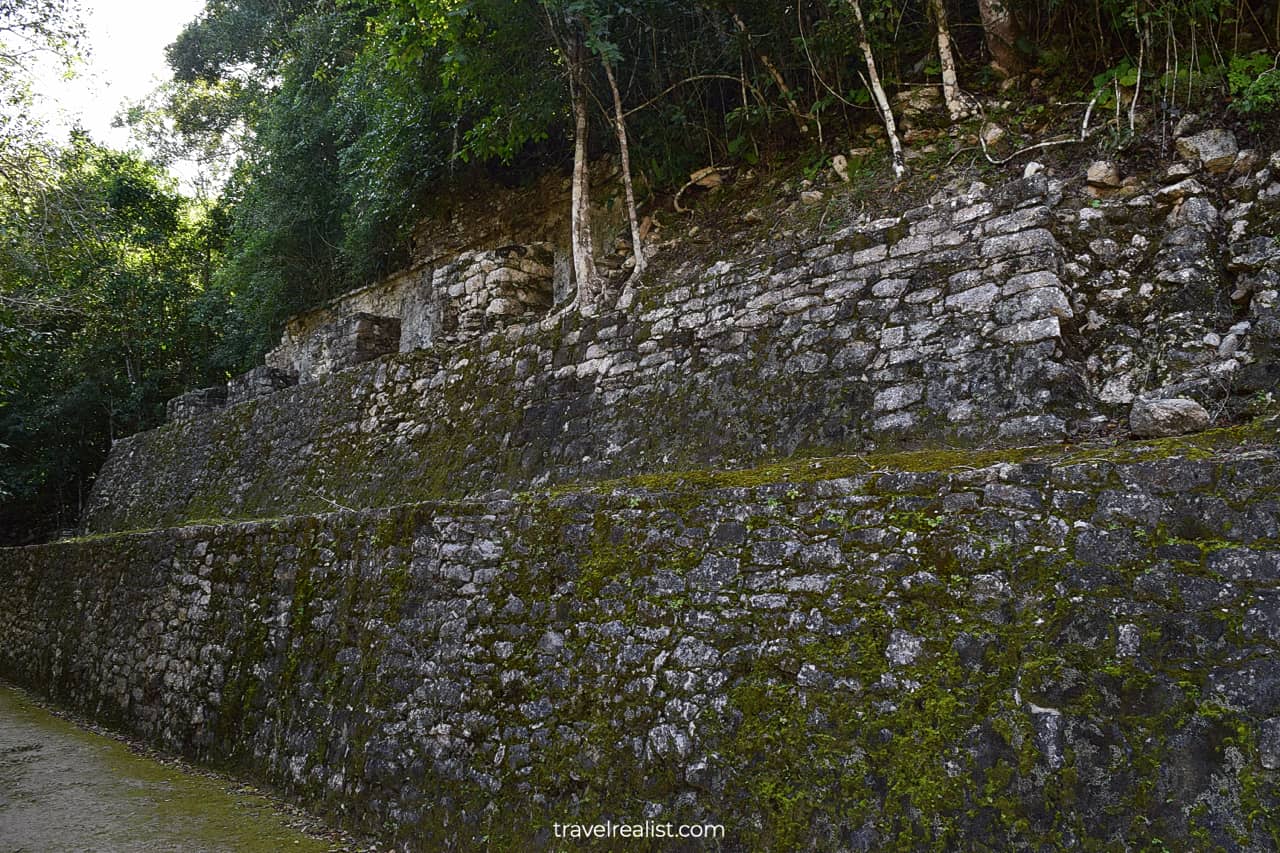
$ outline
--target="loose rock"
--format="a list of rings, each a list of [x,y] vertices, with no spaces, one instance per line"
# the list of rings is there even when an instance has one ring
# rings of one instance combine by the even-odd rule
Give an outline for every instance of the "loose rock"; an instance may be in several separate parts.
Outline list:
[[[1101,188],[1118,188],[1123,184],[1118,165],[1112,161],[1099,160],[1091,163],[1086,172],[1086,179],[1089,185]]]
[[[1170,398],[1149,400],[1139,399],[1135,401],[1130,413],[1130,430],[1136,437],[1165,437],[1201,431],[1209,428],[1212,419],[1206,410],[1197,402],[1188,398]]]
[[[1182,137],[1176,140],[1176,147],[1180,156],[1189,161],[1199,160],[1208,171],[1215,173],[1225,172],[1233,165],[1239,149],[1236,139],[1230,131],[1222,129],[1212,129],[1195,135]]]

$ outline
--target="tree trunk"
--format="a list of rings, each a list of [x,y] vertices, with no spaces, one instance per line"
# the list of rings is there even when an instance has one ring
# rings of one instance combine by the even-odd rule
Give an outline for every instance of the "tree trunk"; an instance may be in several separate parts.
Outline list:
[[[590,206],[588,156],[588,105],[584,70],[585,46],[580,36],[575,38],[570,50],[569,62],[571,98],[575,121],[575,143],[571,198],[571,248],[577,288],[577,301],[580,312],[589,315],[598,313],[604,285],[597,271],[594,261],[590,220]]]
[[[809,131],[807,121],[809,117],[799,109],[797,101],[792,91],[779,71],[768,55],[762,51],[754,51],[758,59],[773,79],[780,90],[788,110],[802,135],[808,135]],[[734,6],[727,6],[736,26],[751,45],[751,38],[748,28]]]
[[[992,56],[992,65],[1007,77],[1015,76],[1025,70],[1023,60],[1016,47],[1020,34],[1018,25],[1008,5],[1011,0],[977,0],[985,35],[986,44]]]
[[[866,27],[859,0],[849,0],[858,26],[859,45],[863,53],[864,59],[868,67],[868,86],[871,90],[875,103],[884,123],[891,148],[895,177],[900,179],[906,175],[905,161],[891,108],[881,82]]]
[[[601,60],[611,90],[614,108],[615,127],[619,143],[622,175],[631,235],[634,265],[628,284],[635,282],[644,272],[646,261],[643,249],[630,165],[629,148],[623,108],[620,94],[609,58],[602,55]]]
[[[941,67],[943,96],[952,122],[958,121],[966,116],[968,111],[960,92],[946,10],[944,0],[931,0],[931,5],[936,25],[938,50]]]

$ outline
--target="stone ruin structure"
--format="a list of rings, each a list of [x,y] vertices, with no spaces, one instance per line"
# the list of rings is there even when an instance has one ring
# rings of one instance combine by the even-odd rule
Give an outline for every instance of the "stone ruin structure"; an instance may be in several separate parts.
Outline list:
[[[166,416],[172,421],[189,419],[225,406],[244,402],[298,384],[312,383],[334,372],[393,353],[464,344],[490,332],[541,317],[551,309],[555,298],[556,251],[551,243],[510,244],[492,250],[463,252],[437,265],[420,265],[380,282],[343,294],[322,306],[289,319],[279,346],[267,353],[264,364],[230,380],[227,386],[193,390],[169,402]]]
[[[667,262],[647,278],[635,303],[592,318],[550,317],[553,304],[566,298],[555,242],[540,239],[431,255],[424,247],[410,269],[292,319],[265,364],[219,388],[190,392],[169,406],[173,426],[119,440],[98,479],[84,519],[89,531],[175,522],[197,510],[206,517],[252,517],[317,510],[341,495],[345,506],[377,506],[407,494],[436,497],[701,465],[745,464],[802,449],[1010,445],[1082,439],[1120,429],[1144,437],[1204,428],[1264,404],[1280,379],[1280,250],[1270,233],[1280,202],[1280,158],[1245,152],[1225,174],[1176,163],[1141,186],[1078,186],[1036,170],[1002,184],[947,188],[925,205],[793,240]],[[544,234],[546,227],[483,228],[483,239]]]
[[[267,353],[264,364],[230,380],[226,387],[197,389],[172,400],[167,407],[168,421],[184,421],[300,384],[306,385],[334,372],[390,354],[425,349],[442,351],[475,341],[489,333],[535,320],[572,296],[572,267],[568,252],[568,180],[550,174],[528,186],[517,188],[474,187],[457,189],[452,206],[424,219],[409,236],[410,265],[388,278],[348,292],[288,320],[278,347]],[[601,192],[591,208],[592,228],[599,242],[597,257],[604,270],[621,267],[624,255],[609,252],[607,235],[620,231],[624,214],[620,202]],[[617,168],[606,158],[592,166],[592,186],[608,187]]]
[[[401,850],[550,848],[553,824],[642,814],[675,823],[728,823],[726,850],[1039,849],[1277,850],[1280,805],[1280,154],[1201,152],[1128,184],[1113,168],[1066,176],[1034,168],[996,185],[950,185],[927,204],[800,235],[659,256],[633,302],[595,317],[553,316],[555,255],[536,232],[487,232],[488,247],[448,247],[397,276],[294,319],[267,363],[228,384],[175,400],[170,424],[117,441],[94,487],[82,539],[0,551],[0,674],[162,747],[254,777]]]

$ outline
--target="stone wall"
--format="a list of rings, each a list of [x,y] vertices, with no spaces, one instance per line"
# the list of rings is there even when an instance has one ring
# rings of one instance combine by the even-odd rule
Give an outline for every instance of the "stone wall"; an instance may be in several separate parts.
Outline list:
[[[1280,205],[1280,160],[1233,175],[1203,175],[1193,188],[1175,173],[1142,194],[1099,201],[1042,172],[992,188],[978,184],[897,216],[849,225],[796,242],[719,258],[705,251],[686,260],[660,255],[637,298],[600,317],[532,321],[542,302],[525,302],[502,330],[485,332],[489,309],[458,308],[458,327],[472,335],[335,373],[317,382],[118,442],[98,480],[85,522],[95,531],[157,526],[189,519],[246,518],[447,497],[524,484],[707,465],[737,465],[804,452],[930,444],[1035,443],[1116,431],[1137,396],[1190,396],[1223,421],[1264,403],[1280,379],[1275,352],[1280,259],[1273,237]],[[456,299],[472,298],[455,270]]]
[[[169,422],[187,421],[195,419],[224,407],[228,399],[228,388],[216,387],[197,389],[183,394],[168,401],[166,405],[166,417]]]
[[[554,250],[550,243],[511,244],[497,249],[465,252],[431,266],[420,266],[384,281],[342,296],[317,309],[290,319],[279,346],[265,356],[269,367],[298,376],[305,383],[360,362],[345,357],[331,345],[331,338],[342,336],[348,318],[363,314],[397,320],[400,330],[393,351],[406,352],[433,346],[455,346],[517,321],[546,313],[551,308]]]
[[[750,471],[652,476],[585,489],[103,537],[0,552],[0,674],[162,746],[266,780],[336,819],[414,849],[523,849],[554,844],[552,822],[653,821],[726,823],[726,849],[1276,849],[1280,786],[1280,461],[1274,421],[1239,430],[1106,450],[913,453],[829,458]]]
[[[548,256],[508,247],[435,260],[293,327],[294,354],[232,382],[223,408],[216,394],[187,396],[174,423],[117,443],[94,491],[85,525],[99,536],[0,553],[0,674],[163,747],[261,779],[322,812],[409,849],[517,849],[555,844],[552,823],[611,821],[726,823],[725,849],[1276,849],[1280,786],[1280,446],[1275,410],[1280,332],[1280,159],[1242,154],[1224,169],[1185,164],[1139,180],[1091,168],[1109,183],[1086,186],[1030,166],[1021,180],[949,189],[902,215],[831,224],[815,213],[808,237],[701,247],[666,243],[642,286],[601,317],[542,317],[552,300]],[[1171,412],[1247,425],[1143,444],[1121,442],[1128,411]],[[386,335],[346,336],[346,355],[296,355],[360,315],[400,322],[397,354]]]
[[[320,326],[297,347],[289,369],[280,366],[284,361],[273,359],[269,368],[279,375],[297,376],[304,383],[314,382],[338,370],[349,368],[398,351],[401,339],[401,322],[399,318],[372,314],[365,312],[356,312],[343,315]]]
[[[274,393],[297,384],[297,373],[262,365],[231,379],[226,386],[226,405],[234,405]]]
[[[510,187],[469,176],[438,196],[407,241],[408,267],[382,280],[342,295],[313,310],[290,319],[278,349],[266,357],[269,365],[298,374],[306,341],[322,326],[357,312],[400,318],[404,329],[400,350],[404,352],[433,345],[442,333],[451,342],[503,326],[518,315],[545,310],[550,288],[544,280],[555,266],[564,270],[557,280],[557,301],[567,293],[570,180],[551,172],[527,186]],[[613,255],[615,238],[628,228],[617,165],[606,155],[591,166],[593,200],[590,215],[597,259],[607,266]],[[476,287],[475,272],[490,273],[504,266],[516,274],[507,280],[501,274],[486,286]],[[512,304],[499,305],[486,321],[477,322],[473,312],[478,306],[480,315],[497,299],[508,299],[520,304],[520,312]],[[465,299],[449,298],[448,291],[468,281]],[[502,282],[522,284],[523,294]],[[459,323],[459,315],[473,315]]]
[[[287,323],[279,347],[266,354],[266,363],[277,369],[303,374],[310,372],[306,350],[309,343],[319,336],[321,328],[356,312],[401,319],[403,332],[400,344],[406,351],[429,345],[439,326],[440,303],[431,289],[432,270],[428,267],[419,267],[393,276],[384,281],[347,293],[314,310],[295,316]]]

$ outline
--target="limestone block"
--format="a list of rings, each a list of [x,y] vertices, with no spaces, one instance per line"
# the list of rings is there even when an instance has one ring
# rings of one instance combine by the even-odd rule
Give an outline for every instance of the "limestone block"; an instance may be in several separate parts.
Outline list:
[[[1171,185],[1163,187],[1156,192],[1156,201],[1165,202],[1178,201],[1190,196],[1203,195],[1205,187],[1193,178],[1188,178]]]
[[[1072,310],[1064,291],[1055,287],[1043,287],[1025,291],[995,305],[994,316],[998,323],[1006,324],[1048,317],[1072,318]]]
[[[1223,129],[1213,129],[1197,134],[1178,138],[1175,143],[1179,155],[1189,161],[1199,160],[1208,171],[1216,173],[1226,172],[1234,164],[1239,148],[1236,138],[1231,131]]]
[[[1086,173],[1086,180],[1091,186],[1106,188],[1117,188],[1123,184],[1118,165],[1113,161],[1099,160],[1091,163],[1088,167]]]
[[[982,246],[982,257],[994,260],[1041,252],[1053,252],[1059,249],[1059,243],[1047,229],[1037,228],[1026,231],[992,237],[985,241]]]
[[[485,309],[486,316],[501,317],[508,317],[520,315],[524,310],[521,304],[518,300],[503,297],[499,297],[491,301]]]
[[[1174,226],[1183,225],[1188,225],[1203,229],[1212,229],[1219,219],[1219,213],[1215,206],[1205,198],[1197,196],[1193,196],[1184,199],[1174,208],[1169,217],[1169,224]]]
[[[891,664],[903,666],[913,664],[923,651],[925,639],[900,629],[893,629],[884,655]]]
[[[1129,418],[1131,432],[1137,437],[1165,437],[1206,430],[1211,424],[1211,418],[1207,411],[1197,402],[1188,398],[1169,398],[1165,399],[1139,399],[1134,402]]]
[[[309,378],[313,378],[388,354],[398,352],[401,327],[399,318],[383,317],[366,313],[358,313],[328,324],[321,329],[323,356]]]
[[[491,288],[502,283],[519,282],[526,280],[529,276],[517,268],[507,267],[502,267],[492,271],[485,276],[484,282],[486,286]]]
[[[1006,343],[1028,343],[1060,337],[1061,333],[1059,318],[1055,316],[1047,318],[1016,323],[996,330],[994,336],[996,340]]]
[[[904,408],[922,399],[924,394],[923,385],[916,383],[893,387],[879,392],[875,395],[874,408],[878,411],[892,411]]]
[[[873,295],[880,298],[895,298],[899,297],[906,291],[910,284],[909,279],[899,278],[894,278],[890,279],[882,279],[874,284],[872,290]]]
[[[1259,745],[1259,759],[1263,767],[1268,770],[1280,770],[1280,717],[1265,720],[1260,724],[1258,741]]]
[[[976,287],[974,287],[946,298],[945,305],[948,311],[956,311],[966,313],[984,312],[990,309],[999,294],[999,289],[994,283],[989,283]]]

